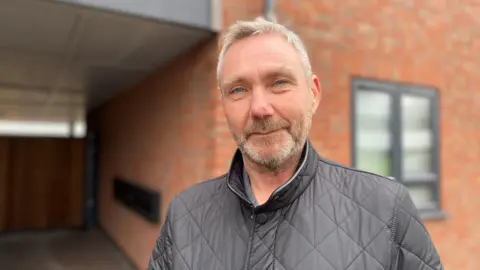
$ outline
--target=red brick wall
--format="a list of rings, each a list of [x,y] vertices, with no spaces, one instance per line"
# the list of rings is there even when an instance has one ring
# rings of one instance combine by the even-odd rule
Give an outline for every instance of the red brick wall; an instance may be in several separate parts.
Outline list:
[[[91,115],[92,123],[100,131],[101,165],[99,174],[100,182],[100,223],[109,236],[116,242],[127,256],[141,269],[146,269],[149,257],[160,229],[160,225],[151,224],[138,216],[113,199],[112,181],[115,176],[121,176],[161,192],[162,199],[161,210],[162,218],[166,212],[166,208],[174,195],[198,181],[211,177],[213,156],[214,138],[210,135],[213,129],[215,109],[211,90],[215,88],[215,55],[217,51],[216,40],[211,39],[153,74],[143,82],[115,98]]]

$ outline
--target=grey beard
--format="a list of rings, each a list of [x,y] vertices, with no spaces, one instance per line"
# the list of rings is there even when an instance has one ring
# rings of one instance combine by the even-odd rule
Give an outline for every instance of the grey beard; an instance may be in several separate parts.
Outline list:
[[[268,170],[272,172],[279,171],[286,161],[303,149],[303,146],[305,142],[306,138],[299,138],[292,136],[293,144],[286,154],[281,154],[273,157],[267,158],[260,158],[256,155],[248,150],[248,147],[246,146],[247,142],[243,141],[238,143],[239,148],[243,155],[247,158]],[[269,147],[266,144],[265,147]]]

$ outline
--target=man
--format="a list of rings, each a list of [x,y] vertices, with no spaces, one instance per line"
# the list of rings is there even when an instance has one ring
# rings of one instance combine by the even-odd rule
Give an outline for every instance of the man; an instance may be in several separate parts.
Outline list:
[[[149,269],[321,269],[326,270],[443,269],[439,256],[419,217],[406,188],[397,182],[384,177],[341,166],[319,156],[308,140],[312,119],[321,99],[321,89],[318,77],[312,74],[309,58],[301,41],[297,35],[280,25],[261,20],[249,22],[239,22],[232,26],[224,36],[218,64],[218,82],[227,121],[238,148],[234,156],[228,173],[215,179],[198,184],[181,193],[170,204],[166,219],[150,260]]]

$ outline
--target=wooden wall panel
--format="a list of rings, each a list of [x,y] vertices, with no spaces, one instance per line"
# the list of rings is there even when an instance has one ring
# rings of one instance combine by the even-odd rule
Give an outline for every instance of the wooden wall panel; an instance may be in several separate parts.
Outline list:
[[[8,177],[7,172],[8,174],[9,156],[8,158],[9,150],[8,152],[9,143],[7,138],[0,138],[0,232],[6,229],[7,223],[7,217],[8,195]]]
[[[78,226],[83,225],[84,221],[84,214],[85,186],[85,182],[86,154],[86,140],[73,140],[70,145],[70,151],[71,155],[70,162],[70,180],[71,178],[68,194],[70,194],[68,202],[69,206],[69,210],[67,219],[69,225]]]
[[[6,144],[8,150],[5,182],[7,186],[6,191],[6,206],[4,212],[4,230],[14,230],[37,229],[71,227],[77,227],[83,224],[84,187],[85,141],[78,139],[30,138],[9,138]],[[0,143],[0,161],[2,147]],[[3,196],[0,192],[0,201]],[[0,207],[0,216],[2,212]]]
[[[42,202],[35,204],[29,203],[33,200],[34,201],[32,189],[35,182],[31,180],[31,185],[25,182],[32,174],[35,175],[35,168],[31,168],[26,153],[28,149],[26,144],[27,140],[20,138],[9,140],[10,144],[10,161],[8,177],[9,184],[9,188],[8,192],[9,196],[9,201],[7,210],[8,214],[7,219],[7,230],[23,227],[30,227],[34,226],[32,221],[38,213]],[[24,210],[28,211],[28,205],[32,205],[30,210],[32,214],[30,214]],[[40,164],[37,168],[41,168]]]
[[[69,188],[72,180],[70,177],[70,156],[69,145],[70,141],[64,140],[49,140],[44,146],[45,150],[50,149],[49,153],[47,155],[48,164],[45,164],[44,179],[49,179],[48,188],[48,193],[50,193],[50,198],[45,200],[48,202],[46,214],[48,218],[47,227],[64,227],[69,226],[67,219],[68,212],[70,207],[68,200],[70,195]]]

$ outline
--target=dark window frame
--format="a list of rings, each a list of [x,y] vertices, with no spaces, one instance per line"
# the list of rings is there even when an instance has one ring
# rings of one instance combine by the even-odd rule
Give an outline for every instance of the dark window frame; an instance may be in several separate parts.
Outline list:
[[[357,143],[356,140],[356,132],[357,128],[356,117],[356,99],[358,91],[371,91],[388,94],[392,99],[392,105],[390,109],[391,117],[392,118],[389,124],[389,131],[392,137],[392,148],[390,153],[390,157],[392,161],[391,176],[401,183],[406,186],[413,186],[422,184],[426,182],[432,185],[434,208],[418,208],[419,211],[426,216],[430,216],[437,217],[443,218],[443,214],[438,215],[434,213],[441,213],[442,203],[440,193],[441,176],[439,167],[440,163],[440,126],[439,121],[440,113],[438,105],[440,101],[437,88],[430,86],[423,85],[402,83],[389,81],[382,81],[375,79],[353,77],[351,80],[351,133],[351,165],[356,168]],[[436,175],[435,179],[431,179],[423,181],[419,181],[405,182],[402,175],[403,155],[401,138],[403,129],[402,124],[402,114],[401,99],[403,95],[414,96],[418,96],[424,98],[428,98],[430,102],[431,128],[433,139],[432,156],[432,171]]]

